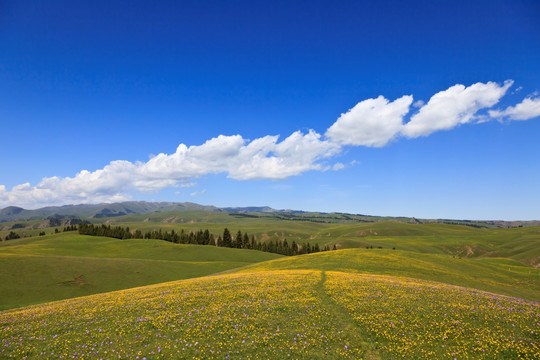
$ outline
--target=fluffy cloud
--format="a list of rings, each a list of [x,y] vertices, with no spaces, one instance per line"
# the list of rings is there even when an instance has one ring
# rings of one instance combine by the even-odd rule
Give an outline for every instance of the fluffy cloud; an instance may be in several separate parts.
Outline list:
[[[173,154],[160,153],[146,162],[112,161],[102,169],[92,171],[82,170],[73,177],[45,177],[36,187],[26,183],[15,186],[9,192],[4,185],[0,185],[0,207],[15,205],[26,207],[33,207],[71,203],[95,203],[128,200],[130,192],[152,192],[171,187],[192,187],[194,179],[204,175],[223,173],[235,180],[267,179],[280,180],[312,170],[340,170],[346,168],[342,163],[326,164],[325,160],[341,153],[344,146],[382,147],[398,137],[414,138],[429,135],[436,131],[447,130],[459,125],[473,122],[478,123],[496,119],[525,120],[540,116],[540,97],[528,97],[518,104],[504,109],[478,113],[494,106],[506,93],[513,82],[509,79],[501,85],[494,82],[478,83],[468,86],[457,84],[432,96],[428,102],[416,101],[413,105],[413,95],[406,95],[391,102],[382,96],[362,101],[338,118],[327,130],[324,137],[312,130],[307,133],[296,131],[279,143],[279,136],[268,135],[249,141],[238,135],[228,136],[220,135],[196,146],[179,145]],[[406,123],[411,106],[418,109]],[[192,192],[192,196],[198,195],[202,192]]]
[[[477,83],[467,87],[463,85],[459,84],[453,86],[432,96],[428,103],[423,106],[419,110],[402,129],[402,134],[410,138],[415,138],[421,136],[426,136],[436,131],[443,130],[448,130],[456,126],[478,120],[477,112],[483,109],[489,108],[497,104],[501,97],[504,96],[508,89],[514,82],[510,80],[506,80],[502,86],[494,82],[481,83]]]
[[[16,205],[31,207],[71,203],[90,203],[127,200],[129,191],[152,192],[169,187],[190,186],[189,180],[208,174],[226,173],[228,177],[239,180],[260,179],[270,179],[277,180],[300,174],[309,170],[323,170],[319,161],[340,152],[340,147],[334,143],[321,139],[321,135],[312,130],[305,134],[298,131],[279,143],[278,136],[267,136],[248,142],[239,135],[229,136],[220,135],[198,146],[179,145],[175,153],[169,155],[162,153],[145,162],[113,161],[103,168],[92,172],[83,170],[73,177],[60,178],[56,177],[45,178],[37,185],[33,187],[28,183],[15,186],[8,192],[4,185],[0,186],[0,206]]]
[[[514,106],[508,106],[505,110],[501,111],[497,110],[493,110],[489,111],[489,115],[493,118],[507,118],[511,120],[528,120],[540,116],[540,97],[534,98],[527,97],[520,103]]]
[[[137,178],[133,185],[139,190],[145,189],[154,190],[167,186],[154,185],[155,181],[177,182],[213,173],[227,173],[227,177],[239,180],[264,179],[281,180],[309,170],[320,170],[321,166],[317,161],[323,158],[329,157],[339,152],[339,146],[331,142],[322,140],[320,135],[311,129],[307,134],[297,131],[278,144],[278,136],[266,136],[247,143],[240,135],[226,136],[221,135],[206,142],[202,145],[187,147],[182,143],[172,155],[160,154],[143,164],[139,164]]]
[[[345,145],[380,147],[384,146],[390,141],[402,130],[403,124],[403,117],[408,113],[413,100],[413,96],[404,96],[391,102],[382,96],[380,96],[375,99],[368,99],[360,102],[346,113],[342,114],[338,119],[326,132],[326,136],[333,141]]]
[[[385,146],[394,139],[403,136],[410,138],[429,135],[437,131],[451,129],[459,125],[474,122],[483,122],[492,120],[485,115],[478,115],[479,111],[490,108],[497,104],[513,84],[513,80],[507,80],[501,85],[494,82],[478,83],[468,86],[457,84],[432,96],[426,104],[420,100],[413,103],[413,96],[406,95],[391,102],[382,96],[377,98],[364,100],[360,102],[346,113],[342,114],[332,126],[326,132],[326,137],[332,141],[344,145],[379,147]],[[537,109],[533,107],[539,103],[526,103],[522,108],[516,109],[510,108],[502,116],[509,116],[514,113],[533,113]],[[404,119],[410,111],[411,105],[419,111],[410,117],[410,121],[404,124]]]

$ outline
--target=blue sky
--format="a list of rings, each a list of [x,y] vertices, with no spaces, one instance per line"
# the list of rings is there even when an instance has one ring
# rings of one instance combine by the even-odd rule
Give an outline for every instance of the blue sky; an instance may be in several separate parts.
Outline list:
[[[503,219],[540,219],[540,64],[540,4],[536,1],[390,1],[386,2],[276,1],[77,2],[67,1],[0,1],[0,206],[14,205],[30,208],[52,205],[128,200],[187,201],[220,206],[268,205],[276,208],[434,218]]]

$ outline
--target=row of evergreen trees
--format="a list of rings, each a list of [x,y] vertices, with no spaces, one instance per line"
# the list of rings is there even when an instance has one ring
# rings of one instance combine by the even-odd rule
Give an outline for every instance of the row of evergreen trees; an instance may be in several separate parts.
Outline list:
[[[320,248],[318,244],[312,245],[308,243],[298,244],[293,240],[290,244],[286,239],[263,242],[256,240],[254,235],[249,236],[249,233],[243,233],[239,230],[234,237],[227,228],[216,238],[208,229],[187,233],[182,229],[179,233],[172,230],[168,232],[160,229],[144,233],[139,230],[132,231],[127,227],[118,226],[86,224],[82,223],[78,225],[78,232],[83,235],[102,236],[123,239],[129,239],[133,238],[144,239],[158,239],[176,243],[188,244],[209,245],[223,247],[249,249],[281,254],[290,256],[331,250],[328,246]]]

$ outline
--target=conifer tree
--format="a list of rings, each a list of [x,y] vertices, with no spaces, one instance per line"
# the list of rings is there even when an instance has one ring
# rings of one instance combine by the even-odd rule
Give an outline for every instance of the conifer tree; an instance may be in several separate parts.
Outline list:
[[[243,236],[242,238],[242,233],[239,229],[234,240],[234,247],[239,248],[243,247],[242,246]]]
[[[247,233],[244,233],[242,244],[242,248],[247,249],[251,248],[250,247],[249,241],[249,237]]]
[[[228,229],[226,228],[225,227],[223,234],[223,246],[226,247],[232,247],[232,242],[231,235]]]

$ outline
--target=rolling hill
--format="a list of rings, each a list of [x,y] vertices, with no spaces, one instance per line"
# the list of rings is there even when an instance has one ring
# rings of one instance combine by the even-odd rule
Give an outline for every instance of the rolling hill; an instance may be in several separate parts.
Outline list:
[[[282,270],[222,275],[187,280],[71,299],[22,309],[0,312],[0,331],[3,357],[32,358],[45,357],[88,358],[137,358],[141,359],[178,358],[219,359],[227,358],[302,359],[436,359],[457,358],[490,359],[537,359],[540,354],[537,331],[540,304],[476,290],[427,281],[400,277],[313,270]]]
[[[419,224],[383,221],[377,222],[343,221],[327,214],[281,218],[283,214],[185,210],[93,218],[91,222],[127,226],[133,230],[194,231],[208,229],[217,236],[227,227],[254,235],[260,241],[292,241],[322,245],[335,245],[340,250],[289,257],[251,250],[171,243],[161,240],[139,239],[119,239],[81,235],[72,231],[51,234],[53,228],[45,228],[47,235],[0,242],[0,308],[9,310],[0,311],[1,358],[142,358],[343,359],[536,359],[540,357],[538,322],[540,311],[540,227],[488,228],[441,223]],[[26,228],[27,233],[38,230]]]
[[[187,278],[203,276],[257,262],[278,258],[280,255],[248,250],[177,244],[173,244],[159,240],[142,240],[133,239],[126,241],[109,238],[84,236],[71,232],[59,234],[8,241],[0,246],[0,309],[4,309],[98,293]]]

